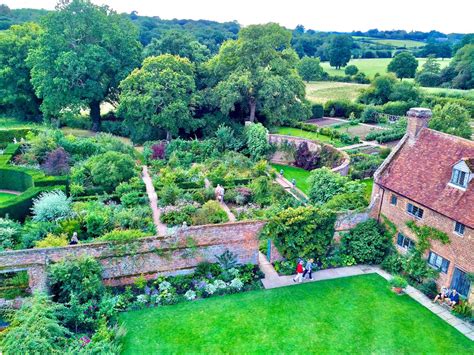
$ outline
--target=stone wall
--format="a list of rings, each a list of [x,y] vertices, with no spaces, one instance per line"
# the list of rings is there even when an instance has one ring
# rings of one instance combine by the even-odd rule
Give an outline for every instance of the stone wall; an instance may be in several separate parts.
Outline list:
[[[93,243],[55,248],[47,248],[13,251],[0,253],[0,270],[4,272],[23,269],[28,271],[30,278],[30,285],[32,289],[44,290],[46,286],[46,273],[47,265],[65,259],[73,259],[84,255],[91,256],[99,260],[103,267],[103,278],[105,283],[112,286],[132,283],[135,277],[142,274],[148,278],[152,278],[159,274],[168,275],[173,275],[191,272],[198,263],[204,261],[216,262],[216,255],[222,254],[225,250],[229,250],[237,255],[239,263],[258,263],[258,235],[265,223],[264,221],[248,221],[241,222],[190,227],[178,230],[174,235],[163,237],[148,237],[124,244],[102,243]]]
[[[349,155],[345,152],[337,149],[330,145],[315,141],[303,138],[291,136],[274,134],[269,134],[268,137],[269,143],[276,144],[280,144],[284,142],[293,143],[297,148],[301,142],[306,142],[310,151],[317,151],[321,150],[321,147],[324,146],[329,149],[333,151],[334,154],[338,154],[341,158],[341,163],[337,166],[331,169],[332,171],[338,173],[343,176],[347,175],[349,171],[350,161]],[[272,162],[277,163],[286,164],[291,163],[283,153],[277,151],[272,159]]]

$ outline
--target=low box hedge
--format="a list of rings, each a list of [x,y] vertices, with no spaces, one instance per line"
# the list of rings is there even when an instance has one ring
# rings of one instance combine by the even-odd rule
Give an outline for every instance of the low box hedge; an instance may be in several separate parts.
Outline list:
[[[36,132],[39,130],[35,128],[9,128],[7,129],[0,129],[0,142],[2,142],[13,143],[14,139],[19,140],[26,137],[26,135],[30,132]]]

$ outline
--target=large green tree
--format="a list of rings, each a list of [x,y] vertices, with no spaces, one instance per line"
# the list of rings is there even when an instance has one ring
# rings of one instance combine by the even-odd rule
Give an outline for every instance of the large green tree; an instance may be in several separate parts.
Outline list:
[[[210,81],[222,112],[226,114],[240,109],[247,116],[249,121],[254,122],[257,116],[262,117],[273,123],[280,123],[290,119],[302,119],[310,116],[310,109],[305,97],[305,85],[297,71],[298,57],[290,44],[292,33],[275,23],[270,23],[263,25],[252,25],[242,29],[237,40],[226,41],[221,47],[218,55],[209,62],[207,68],[210,74]]]
[[[37,95],[44,100],[40,108],[46,116],[53,117],[65,109],[77,109],[89,107],[94,130],[100,130],[100,103],[106,99],[114,100],[119,82],[135,67],[139,64],[141,50],[136,29],[128,19],[116,13],[106,6],[96,6],[88,0],[62,0],[55,11],[46,16],[43,21],[44,32],[39,40],[39,46],[29,55],[29,63],[32,67],[32,82]]]
[[[180,30],[171,30],[166,32],[159,38],[153,38],[151,43],[144,48],[144,57],[153,56],[157,56],[163,54],[170,54],[179,56],[184,58],[188,58],[191,62],[201,63],[209,59],[210,55],[209,49],[204,45],[198,42],[190,33]]]
[[[320,80],[324,75],[324,71],[320,64],[319,58],[315,58],[304,56],[299,62],[298,67],[298,71],[303,80],[307,81],[307,82],[311,81]]]
[[[449,103],[444,106],[437,105],[433,111],[433,117],[429,123],[429,127],[433,129],[454,135],[470,139],[473,133],[471,129],[469,112],[464,108],[454,103]]]
[[[408,52],[403,52],[398,54],[392,59],[387,68],[387,72],[393,72],[401,80],[404,78],[414,78],[418,65],[418,60],[414,56],[414,55]]]
[[[142,68],[134,70],[121,84],[120,103],[118,109],[118,114],[123,116],[131,126],[142,125],[157,127],[166,131],[168,139],[178,134],[180,128],[189,131],[196,128],[197,120],[193,120],[192,111],[195,98],[195,84],[193,67],[188,59],[166,54],[156,57],[149,57],[144,60]]]
[[[20,25],[13,25],[8,30],[0,32],[0,106],[2,110],[21,118],[38,117],[40,101],[36,95],[30,81],[30,69],[26,62],[28,52],[36,47],[41,31],[39,25],[32,23],[27,23]]]
[[[327,49],[329,61],[331,66],[339,69],[347,64],[351,58],[351,51],[353,40],[349,35],[334,35],[331,40]]]

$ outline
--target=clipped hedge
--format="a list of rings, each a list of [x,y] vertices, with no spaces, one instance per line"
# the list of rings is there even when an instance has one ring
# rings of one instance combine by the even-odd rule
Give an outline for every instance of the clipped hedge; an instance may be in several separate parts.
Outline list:
[[[6,146],[6,147],[3,152],[4,153],[0,155],[0,167],[8,164],[12,158],[16,155],[20,148],[20,144],[15,144],[11,143]]]
[[[34,186],[33,181],[33,177],[29,174],[19,169],[9,168],[0,168],[0,189],[11,190],[21,192],[23,192],[30,188]]]
[[[4,142],[11,143],[16,139],[19,140],[26,137],[26,135],[30,132],[36,132],[39,130],[35,128],[9,128],[7,129],[0,129],[0,142]]]
[[[324,115],[324,107],[322,104],[316,103],[317,104],[312,104],[312,114],[311,118],[315,119],[320,118],[322,118]]]
[[[356,117],[359,118],[364,108],[364,104],[354,103],[348,100],[330,100],[325,103],[324,110],[324,114],[327,116],[331,116],[332,111],[335,117],[343,117],[348,118],[353,111]]]

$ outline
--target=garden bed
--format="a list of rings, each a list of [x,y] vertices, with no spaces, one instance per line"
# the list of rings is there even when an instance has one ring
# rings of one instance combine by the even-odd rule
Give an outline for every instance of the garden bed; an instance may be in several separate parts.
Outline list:
[[[301,285],[220,297],[171,306],[124,313],[120,317],[128,331],[124,341],[124,354],[147,353],[188,353],[190,348],[194,352],[219,353],[284,353],[297,352],[350,353],[430,353],[434,351],[441,353],[473,353],[474,345],[471,341],[434,314],[407,296],[397,296],[391,291],[388,283],[378,275],[359,276],[311,283]]]

